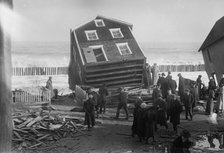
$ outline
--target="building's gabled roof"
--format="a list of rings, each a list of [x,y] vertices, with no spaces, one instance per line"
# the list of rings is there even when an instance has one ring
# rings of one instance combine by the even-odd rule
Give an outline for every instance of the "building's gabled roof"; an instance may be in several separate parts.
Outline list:
[[[127,22],[126,22],[119,20],[111,18],[110,18],[103,16],[99,15],[94,19],[103,19],[108,20],[114,22],[116,22],[120,24],[126,25],[130,27],[132,30],[133,25]]]
[[[119,20],[111,18],[106,17],[99,15],[98,14],[95,18],[91,19],[86,22],[79,25],[74,28],[77,29],[91,22],[96,19],[102,19],[110,21],[119,23],[120,24],[126,25],[130,27],[132,30],[133,25],[129,23]]]
[[[217,41],[221,39],[222,38],[224,38],[224,16],[218,20],[215,24],[205,40],[198,51],[200,51],[213,44]]]

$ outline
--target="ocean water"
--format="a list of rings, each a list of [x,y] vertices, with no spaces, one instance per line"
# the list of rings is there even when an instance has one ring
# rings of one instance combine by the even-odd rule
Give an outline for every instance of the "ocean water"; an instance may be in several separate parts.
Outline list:
[[[19,67],[36,66],[40,67],[42,66],[47,67],[54,66],[52,67],[68,66],[69,62],[70,50],[70,42],[12,42],[12,63],[14,67]],[[201,44],[198,43],[139,43],[144,53],[147,58],[147,62],[151,64],[156,63],[159,65],[174,64],[194,64],[203,63],[203,59],[201,53],[197,51]],[[36,87],[45,86],[48,76],[12,76],[12,89],[23,89],[28,90],[32,89]],[[61,92],[69,91],[68,88],[68,78],[67,74],[62,76],[53,76],[53,86]],[[182,72],[183,77],[190,79],[195,80],[200,73],[203,77],[202,79],[205,84],[209,81],[205,72]],[[178,82],[177,72],[172,72],[173,79]]]
[[[60,67],[61,66],[68,66],[69,62],[70,50],[70,42],[12,42],[12,63],[14,67],[40,66],[39,67],[43,66],[47,67],[48,66]],[[155,43],[141,42],[139,44],[142,49],[145,56],[149,64],[157,63],[158,65],[181,64],[200,64],[204,63],[201,53],[197,51],[200,46],[200,43]]]

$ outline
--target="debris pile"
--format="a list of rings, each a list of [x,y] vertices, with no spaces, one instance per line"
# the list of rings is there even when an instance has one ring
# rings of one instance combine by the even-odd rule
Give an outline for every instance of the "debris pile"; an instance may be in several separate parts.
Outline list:
[[[48,112],[29,112],[31,111],[24,113],[14,113],[12,117],[13,119],[13,146],[19,150],[21,150],[25,148],[28,149],[35,148],[49,144],[53,143],[58,140],[62,138],[64,138],[68,136],[74,137],[78,132],[84,135],[86,134],[82,131],[86,128],[82,125],[80,120],[67,117],[63,118],[58,115],[52,115]]]

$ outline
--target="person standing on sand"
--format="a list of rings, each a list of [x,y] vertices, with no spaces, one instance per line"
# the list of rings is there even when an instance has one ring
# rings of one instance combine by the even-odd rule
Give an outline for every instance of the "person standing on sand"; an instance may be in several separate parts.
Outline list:
[[[223,74],[221,79],[219,83],[218,95],[217,108],[216,109],[218,113],[222,113],[224,109],[224,103],[223,105],[224,101],[224,74]]]
[[[132,136],[133,138],[135,134],[136,136],[137,132],[138,119],[139,109],[140,111],[140,106],[143,102],[144,101],[140,98],[142,97],[138,97],[135,102],[135,107],[133,113],[133,117],[132,132]]]
[[[170,78],[168,81],[168,88],[171,89],[172,93],[172,94],[176,94],[176,92],[177,84],[175,80],[173,80],[171,74],[169,78]]]
[[[224,101],[224,85],[222,84],[220,84],[220,86],[218,90],[218,98],[217,105],[217,109],[216,109],[218,113],[222,113],[224,109],[224,103],[223,105]]]
[[[155,139],[154,138],[155,129],[156,119],[156,109],[153,105],[152,107],[148,108],[145,109],[144,117],[145,125],[145,143],[148,144],[148,139],[151,137],[154,143]]]
[[[50,92],[50,96],[51,98],[54,97],[53,88],[52,81],[52,77],[50,76],[46,83],[46,87],[49,91]]]
[[[150,87],[148,86],[152,85],[152,80],[151,71],[151,67],[147,62],[146,64],[146,74],[147,86]]]
[[[185,86],[184,83],[184,79],[181,74],[181,73],[178,74],[179,80],[178,93],[178,94],[180,97],[181,102],[183,102],[184,90]]]
[[[157,119],[156,120],[156,124],[160,124],[161,126],[165,126],[166,130],[168,130],[168,127],[166,118],[166,114],[167,106],[166,101],[162,98],[162,94],[160,93],[158,96],[158,97],[155,103],[154,102],[154,106],[156,109],[156,115]],[[155,130],[157,131],[157,125]]]
[[[213,101],[215,97],[215,91],[216,87],[215,82],[213,78],[214,77],[210,77],[209,85],[208,87],[208,91],[209,93],[207,102],[206,107],[206,113],[207,115],[211,115],[213,113],[214,105],[214,101]]]
[[[222,86],[224,86],[224,74],[222,74],[222,77],[219,83],[219,87]]]
[[[161,88],[161,84],[159,82],[158,85],[155,86],[153,90],[152,96],[153,100],[153,105],[159,96],[157,95],[162,94],[162,92],[160,88]]]
[[[85,112],[85,123],[87,124],[88,128],[89,131],[91,126],[93,127],[95,124],[95,118],[94,107],[94,103],[95,103],[93,95],[90,93],[88,96],[88,100],[84,102],[84,104],[83,108]]]
[[[153,85],[156,85],[159,77],[159,68],[155,62],[152,68],[152,73],[153,81]]]
[[[171,89],[170,90],[169,88],[168,93],[166,101],[167,105],[167,111],[166,109],[167,113],[167,122],[170,118],[170,116],[171,110],[170,110],[172,99],[173,99],[173,95]]]
[[[180,124],[180,115],[182,111],[182,106],[180,102],[180,101],[175,94],[172,94],[172,96],[170,108],[170,121],[173,125],[173,128],[176,133],[177,133],[177,125]]]
[[[100,113],[99,111],[100,115],[103,111],[104,114],[106,110],[106,98],[108,95],[108,91],[105,83],[104,82],[103,87],[102,85],[99,89],[100,101]]]
[[[192,107],[194,100],[193,95],[191,94],[189,89],[186,89],[186,93],[184,94],[183,101],[185,108],[185,114],[186,120],[188,120],[188,116],[189,114],[191,121],[193,119],[192,108]]]
[[[118,119],[119,117],[120,109],[123,108],[126,114],[126,119],[128,120],[129,117],[127,105],[128,94],[124,91],[124,89],[120,87],[118,90],[119,92],[119,98],[118,96],[119,103],[117,108],[116,117],[114,118]]]
[[[199,75],[196,81],[196,86],[197,84],[198,89],[199,101],[202,97],[202,88],[203,84],[201,79],[202,77],[203,76]]]

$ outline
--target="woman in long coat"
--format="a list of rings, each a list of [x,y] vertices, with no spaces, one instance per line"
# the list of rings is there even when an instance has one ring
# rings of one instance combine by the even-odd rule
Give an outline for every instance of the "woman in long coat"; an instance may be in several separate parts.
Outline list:
[[[154,104],[154,105],[156,108],[157,109],[156,114],[156,124],[160,124],[161,126],[165,126],[166,129],[168,129],[168,126],[166,120],[166,115],[167,105],[165,100],[163,99],[162,98],[162,94],[159,94],[159,96]],[[156,129],[157,131],[157,128]]]
[[[133,136],[137,134],[138,117],[139,111],[141,103],[143,102],[141,98],[142,97],[138,97],[135,102],[135,107],[133,113],[133,118],[134,116],[132,127],[132,137],[135,137]]]
[[[173,128],[176,133],[177,131],[177,125],[180,124],[180,115],[182,111],[182,106],[180,102],[177,98],[176,95],[173,95],[172,100],[170,107],[170,117],[171,115],[170,120],[170,121],[173,125]]]
[[[145,137],[145,127],[144,114],[145,110],[144,110],[146,106],[145,102],[144,104],[143,102],[140,106],[139,111],[138,109],[137,122],[137,134],[139,138],[140,143]]]
[[[145,110],[144,118],[145,122],[145,136],[146,144],[148,144],[148,140],[151,136],[154,142],[155,141],[154,138],[155,127],[156,121],[156,109],[153,105],[153,107],[148,108],[150,109]]]

